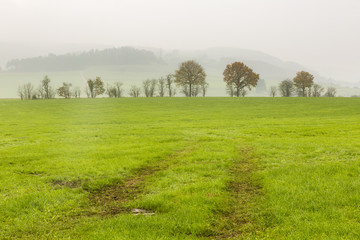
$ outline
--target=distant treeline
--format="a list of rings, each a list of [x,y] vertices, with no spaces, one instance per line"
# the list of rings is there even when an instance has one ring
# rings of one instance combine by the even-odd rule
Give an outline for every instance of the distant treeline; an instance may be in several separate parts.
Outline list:
[[[50,54],[45,57],[37,57],[22,59],[15,59],[8,62],[6,66],[9,70],[25,72],[26,71],[59,71],[80,70],[88,67],[100,65],[124,65],[157,63],[161,61],[155,56],[153,52],[145,50],[141,50],[130,47],[123,47],[119,48],[114,48],[102,50],[93,50],[84,52],[61,55]]]
[[[132,97],[138,97],[143,94],[147,97],[153,97],[157,96],[162,97],[174,97],[177,91],[176,87],[180,87],[180,91],[184,96],[189,97],[206,96],[209,85],[206,81],[206,74],[204,69],[200,64],[193,60],[182,62],[174,74],[169,74],[158,79],[147,79],[142,82],[142,87],[132,85],[128,93]],[[324,95],[322,95],[325,89],[321,86],[314,83],[314,76],[308,72],[302,71],[297,73],[293,80],[288,79],[284,80],[278,86],[271,86],[270,92],[270,96],[275,97],[280,92],[281,97],[290,97],[295,95],[303,97],[318,97],[322,96],[329,97],[335,97],[336,93],[336,89],[332,87],[328,87]],[[223,79],[226,84],[226,91],[230,97],[246,97],[247,91],[260,84],[260,89],[266,90],[265,81],[260,79],[260,75],[256,73],[242,62],[235,62],[227,65],[223,73]],[[55,89],[50,86],[50,79],[46,75],[37,89],[30,83],[25,84],[18,87],[18,94],[22,100],[37,99],[48,99],[55,98],[56,94],[61,97],[68,98],[81,98],[81,91],[79,87],[72,88],[72,84],[64,82],[59,88]],[[119,98],[124,96],[123,84],[120,82],[105,85],[100,76],[95,79],[88,79],[85,93],[88,98],[95,98],[100,95],[106,94],[111,98]]]

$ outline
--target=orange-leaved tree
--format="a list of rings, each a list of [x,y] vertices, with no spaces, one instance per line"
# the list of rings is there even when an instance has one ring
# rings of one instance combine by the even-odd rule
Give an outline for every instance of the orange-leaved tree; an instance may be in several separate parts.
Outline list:
[[[235,62],[227,65],[223,73],[224,79],[225,83],[226,81],[227,86],[235,89],[235,96],[239,97],[246,86],[250,91],[252,87],[256,87],[257,83],[259,79],[259,74],[254,73],[253,70],[241,62]]]

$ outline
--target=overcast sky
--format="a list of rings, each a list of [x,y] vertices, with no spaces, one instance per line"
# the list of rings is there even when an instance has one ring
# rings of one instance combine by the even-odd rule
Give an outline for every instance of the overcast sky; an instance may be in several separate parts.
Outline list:
[[[356,82],[360,80],[360,0],[220,0],[120,0],[0,0],[0,42],[65,44],[84,43],[153,47],[169,49],[194,49],[212,47],[233,47],[257,50],[265,52],[285,60],[294,61],[314,69],[324,75],[346,81]]]

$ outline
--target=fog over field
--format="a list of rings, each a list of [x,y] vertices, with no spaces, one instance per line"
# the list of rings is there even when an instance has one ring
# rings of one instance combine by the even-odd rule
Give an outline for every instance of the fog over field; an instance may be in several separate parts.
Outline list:
[[[277,0],[272,1],[262,0],[247,0],[237,1],[233,0],[215,1],[195,0],[174,1],[156,0],[152,1],[136,0],[75,1],[37,0],[0,0],[0,28],[2,32],[0,40],[0,64],[2,71],[7,70],[6,65],[10,60],[41,56],[47,56],[52,53],[57,55],[99,49],[127,46],[153,51],[157,57],[163,57],[167,54],[178,54],[184,57],[194,58],[206,65],[211,61],[218,61],[222,59],[264,62],[279,68],[279,60],[286,71],[292,68],[291,73],[305,69],[316,75],[320,82],[334,83],[352,87],[360,85],[360,74],[358,70],[360,63],[360,14],[360,2],[356,0],[335,0],[299,1]],[[208,70],[217,72],[216,78],[221,78],[223,68],[211,66]],[[12,86],[11,89],[2,89],[3,93],[13,91],[14,82],[7,82],[2,86]],[[0,74],[0,82],[11,78],[7,75]],[[280,81],[284,79],[267,79],[264,75],[265,81]],[[284,77],[275,70],[273,75]],[[177,66],[178,62],[174,61],[170,64]],[[255,68],[254,71],[263,72]],[[251,53],[246,55],[244,51]]]

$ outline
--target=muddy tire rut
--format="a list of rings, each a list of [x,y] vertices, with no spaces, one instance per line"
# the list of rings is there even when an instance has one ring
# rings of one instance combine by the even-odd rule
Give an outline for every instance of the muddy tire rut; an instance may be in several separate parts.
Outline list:
[[[146,184],[146,180],[158,172],[166,170],[176,163],[176,160],[185,154],[189,152],[188,147],[187,149],[177,152],[163,159],[142,167],[133,171],[134,173],[129,176],[130,177],[125,178],[123,182],[101,188],[101,189],[91,192],[89,196],[91,203],[97,207],[96,215],[107,216],[130,213],[136,215],[140,214],[145,215],[152,215],[155,213],[150,209],[131,209],[126,207],[126,203],[133,201],[145,194],[144,189]]]

